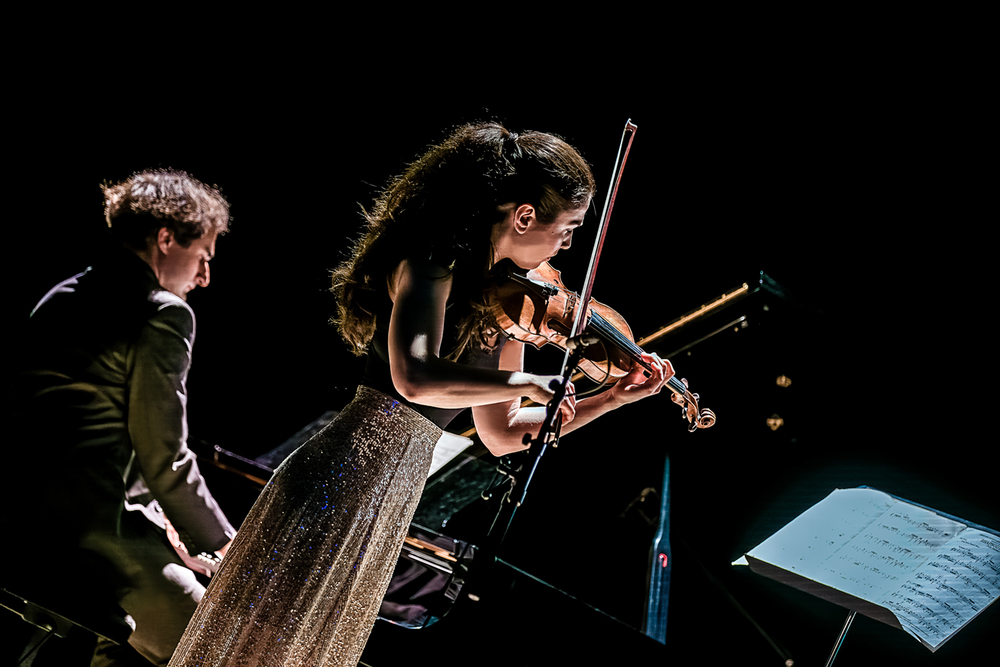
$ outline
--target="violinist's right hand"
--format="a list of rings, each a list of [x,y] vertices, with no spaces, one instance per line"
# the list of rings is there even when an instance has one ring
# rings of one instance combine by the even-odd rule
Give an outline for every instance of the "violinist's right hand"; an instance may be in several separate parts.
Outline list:
[[[562,375],[537,375],[523,372],[514,374],[512,380],[524,382],[525,395],[539,405],[547,405],[554,398],[556,389],[562,381]],[[575,388],[572,382],[568,380],[565,394],[560,404],[559,409],[562,416],[562,424],[567,424],[573,420],[576,410],[576,395]]]

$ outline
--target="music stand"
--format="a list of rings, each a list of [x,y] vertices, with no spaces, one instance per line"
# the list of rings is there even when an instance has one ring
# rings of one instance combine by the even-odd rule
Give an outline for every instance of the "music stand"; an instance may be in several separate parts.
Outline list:
[[[826,663],[831,667],[858,612],[907,632],[933,653],[1000,596],[1000,532],[996,531],[868,487],[836,490],[732,564],[749,566],[751,570],[851,610]]]

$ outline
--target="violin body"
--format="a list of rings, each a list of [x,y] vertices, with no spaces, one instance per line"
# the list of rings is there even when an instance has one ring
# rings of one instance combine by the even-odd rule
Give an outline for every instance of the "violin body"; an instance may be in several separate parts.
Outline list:
[[[579,295],[566,288],[559,272],[546,262],[522,276],[513,272],[494,289],[493,312],[501,329],[514,339],[540,349],[545,345],[554,345],[566,351],[580,299]],[[596,336],[599,342],[586,347],[583,358],[577,364],[579,370],[598,384],[612,384],[629,373],[637,362],[650,371],[651,366],[640,356],[644,353],[635,343],[627,322],[610,307],[590,298],[585,317],[585,332]],[[712,410],[698,408],[698,395],[690,392],[684,382],[672,376],[667,383],[668,388],[683,399],[684,415],[689,423],[689,430],[711,427],[716,420]]]
[[[494,314],[501,329],[514,338],[539,349],[546,345],[554,345],[565,351],[575,317],[579,296],[568,289],[562,281],[560,272],[546,262],[539,267],[528,272],[526,278],[513,274],[495,290]],[[624,351],[615,346],[606,345],[603,340],[599,344],[588,346],[584,357],[578,365],[579,370],[597,383],[612,383],[630,372],[633,361]],[[587,331],[596,312],[631,341],[632,335],[627,323],[618,313],[592,298],[587,313]]]

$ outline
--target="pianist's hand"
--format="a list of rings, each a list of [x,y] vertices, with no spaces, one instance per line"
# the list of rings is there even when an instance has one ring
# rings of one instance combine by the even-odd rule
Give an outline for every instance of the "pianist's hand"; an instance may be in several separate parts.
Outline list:
[[[186,546],[180,538],[177,531],[169,520],[164,516],[167,538],[171,545],[188,568],[209,577],[213,575],[219,564],[211,562],[203,557],[193,556],[188,552]],[[216,552],[220,560],[224,556],[232,542],[230,541]]]

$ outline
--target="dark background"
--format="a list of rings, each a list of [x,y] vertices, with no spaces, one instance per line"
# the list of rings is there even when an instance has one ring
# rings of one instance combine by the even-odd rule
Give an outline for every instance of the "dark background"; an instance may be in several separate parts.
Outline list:
[[[673,362],[720,418],[713,430],[689,435],[665,397],[628,407],[571,437],[546,460],[532,496],[511,531],[506,560],[564,593],[523,580],[491,610],[454,614],[417,637],[377,627],[371,649],[414,642],[437,654],[473,650],[522,658],[531,638],[544,638],[544,655],[698,656],[710,663],[782,664],[765,634],[802,664],[822,663],[847,612],[729,564],[835,488],[869,485],[993,528],[1000,528],[995,490],[997,456],[983,384],[991,372],[984,338],[993,304],[979,270],[984,241],[975,234],[985,219],[969,203],[984,180],[969,166],[979,151],[974,101],[957,82],[894,62],[848,66],[834,58],[806,62],[733,59],[723,67],[671,67],[650,63],[613,82],[556,69],[495,76],[487,92],[471,89],[450,70],[415,80],[392,73],[346,73],[348,65],[260,68],[252,78],[195,67],[184,98],[167,98],[138,74],[32,76],[20,90],[8,157],[8,198],[15,202],[8,253],[14,325],[55,282],[83,269],[104,241],[100,182],[122,180],[138,169],[171,166],[219,186],[232,204],[232,231],[218,241],[210,288],[189,295],[199,319],[189,402],[191,435],[251,458],[270,450],[316,417],[347,402],[362,369],[327,322],[332,309],[328,276],[359,227],[359,207],[368,205],[387,179],[458,123],[496,118],[513,130],[537,129],[561,134],[595,167],[601,209],[622,128],[629,117],[638,127],[597,274],[594,296],[622,313],[638,338],[766,271],[795,299],[756,298],[739,307],[752,326],[718,334]],[[658,490],[667,454],[672,464],[674,575],[666,649],[646,641],[627,627],[640,624],[649,528],[623,509],[647,486]],[[839,660],[845,664],[952,664],[985,648],[998,613],[993,607],[933,655],[904,633],[863,617],[856,621]],[[593,215],[558,265],[571,287],[580,286],[597,224]],[[227,500],[234,515],[244,511],[243,489]],[[764,422],[777,412],[787,425],[772,433]],[[780,373],[793,379],[784,392],[773,384]],[[475,626],[476,613],[493,626]],[[757,631],[732,599],[761,627]],[[230,483],[212,473],[220,490]]]

